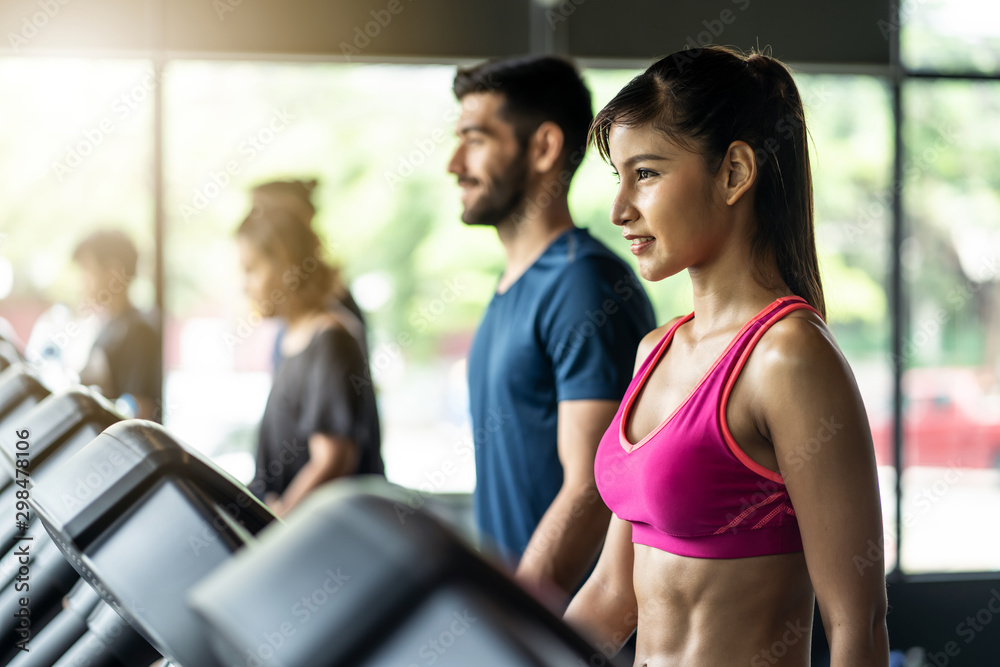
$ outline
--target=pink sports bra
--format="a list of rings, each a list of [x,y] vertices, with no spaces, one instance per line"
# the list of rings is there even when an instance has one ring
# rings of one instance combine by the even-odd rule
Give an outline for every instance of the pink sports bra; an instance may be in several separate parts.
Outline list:
[[[624,425],[639,392],[661,356],[665,353],[677,328],[694,317],[694,312],[675,323],[643,362],[627,390],[619,410],[600,443],[595,462],[596,484],[607,506],[621,519],[632,523],[632,541],[683,556],[706,558],[736,558],[787,553],[803,550],[797,520],[781,475],[756,463],[741,450],[729,430],[725,416],[729,394],[752,349],[768,328],[788,313],[800,309],[815,310],[799,296],[780,297],[748,322],[681,405],[640,442],[633,444],[627,440]]]

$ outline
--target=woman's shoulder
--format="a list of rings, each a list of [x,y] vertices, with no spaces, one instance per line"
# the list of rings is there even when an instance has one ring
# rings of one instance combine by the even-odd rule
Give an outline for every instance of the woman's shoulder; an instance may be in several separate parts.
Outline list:
[[[318,318],[313,340],[323,345],[332,345],[338,348],[357,346],[357,342],[348,322],[341,316],[332,312],[327,312]]]
[[[815,311],[803,309],[789,313],[772,324],[756,344],[746,370],[766,380],[795,379],[806,381],[829,380],[831,375],[851,373],[848,364],[825,321]]]
[[[769,329],[761,338],[758,347],[771,353],[795,359],[829,352],[838,349],[833,335],[826,323],[820,315],[811,309],[802,308],[788,313],[771,325]]]

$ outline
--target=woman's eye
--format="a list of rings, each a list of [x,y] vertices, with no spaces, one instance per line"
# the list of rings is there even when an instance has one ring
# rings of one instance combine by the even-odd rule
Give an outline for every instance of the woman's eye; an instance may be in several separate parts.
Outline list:
[[[648,169],[641,168],[636,170],[638,176],[638,180],[643,180],[652,176],[656,174]]]

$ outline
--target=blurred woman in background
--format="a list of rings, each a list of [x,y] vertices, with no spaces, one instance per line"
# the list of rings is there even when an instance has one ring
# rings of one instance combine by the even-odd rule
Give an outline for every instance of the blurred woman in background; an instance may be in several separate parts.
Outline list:
[[[315,179],[308,180],[276,180],[262,183],[251,189],[251,205],[253,210],[268,211],[276,208],[285,210],[296,217],[308,227],[312,229],[316,211],[312,196],[319,182]],[[362,310],[355,301],[346,284],[341,277],[339,268],[331,265],[332,285],[328,300],[329,309],[344,316],[346,323],[359,340],[367,354],[367,334],[365,318]],[[282,329],[277,336],[274,361],[278,360],[280,342],[283,334]],[[350,321],[352,316],[357,322]]]
[[[318,486],[341,476],[356,474],[384,474],[377,409],[367,358],[347,316],[329,309],[331,296],[339,291],[337,272],[323,259],[321,244],[313,229],[299,216],[280,206],[255,207],[237,229],[238,252],[245,277],[245,292],[263,316],[282,318],[285,328],[279,347],[274,381],[260,426],[256,472],[249,488],[282,517]]]

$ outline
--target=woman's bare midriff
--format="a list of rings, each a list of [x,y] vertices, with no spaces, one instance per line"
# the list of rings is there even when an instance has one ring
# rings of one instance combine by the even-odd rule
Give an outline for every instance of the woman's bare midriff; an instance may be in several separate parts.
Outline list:
[[[803,553],[797,553],[733,559],[707,559],[683,557],[635,543],[633,578],[638,610],[636,667],[808,667],[814,597]]]

